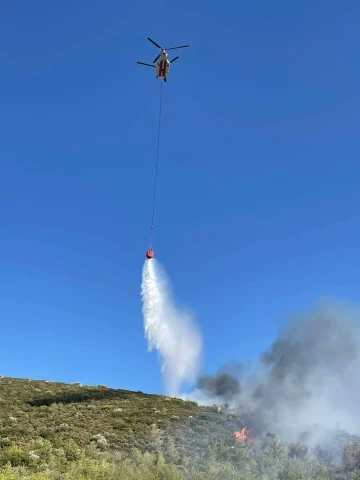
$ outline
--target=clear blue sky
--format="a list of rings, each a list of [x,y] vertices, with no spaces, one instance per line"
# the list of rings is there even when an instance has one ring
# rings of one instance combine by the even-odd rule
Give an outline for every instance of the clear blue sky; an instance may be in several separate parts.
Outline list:
[[[214,371],[225,361],[253,358],[272,341],[287,315],[307,309],[322,295],[355,302],[359,301],[360,103],[359,27],[360,13],[358,1],[235,1],[129,2],[84,0],[59,2],[23,1],[4,4],[0,18],[0,165],[0,311],[1,325],[0,374],[95,384],[161,393],[162,382],[157,355],[148,353],[142,325],[140,290],[141,270],[148,241],[155,154],[159,83],[150,69],[136,65],[137,60],[152,61],[158,50],[145,40],[148,35],[166,46],[190,43],[174,66],[164,89],[163,120],[155,244],[156,256],[168,271],[178,303],[193,310],[204,337],[204,369]]]

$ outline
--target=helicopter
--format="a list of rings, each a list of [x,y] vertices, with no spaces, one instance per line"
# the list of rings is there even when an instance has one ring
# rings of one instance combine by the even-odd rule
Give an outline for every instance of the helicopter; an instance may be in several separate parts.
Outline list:
[[[169,73],[171,63],[177,60],[180,56],[177,56],[171,60],[168,60],[167,50],[172,50],[176,49],[189,47],[189,45],[183,45],[181,46],[168,48],[166,49],[162,47],[157,43],[148,37],[147,40],[148,40],[161,50],[157,57],[153,60],[153,64],[146,63],[137,61],[138,64],[148,66],[156,69],[156,78],[163,79],[165,83],[167,81],[167,77]]]

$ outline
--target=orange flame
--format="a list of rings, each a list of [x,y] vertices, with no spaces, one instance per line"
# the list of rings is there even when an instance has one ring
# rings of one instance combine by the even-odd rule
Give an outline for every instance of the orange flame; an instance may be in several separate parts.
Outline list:
[[[242,431],[235,431],[233,435],[236,439],[237,441],[241,441],[249,445],[250,445],[254,442],[253,441],[249,436],[249,432],[247,428],[245,427],[240,430]]]

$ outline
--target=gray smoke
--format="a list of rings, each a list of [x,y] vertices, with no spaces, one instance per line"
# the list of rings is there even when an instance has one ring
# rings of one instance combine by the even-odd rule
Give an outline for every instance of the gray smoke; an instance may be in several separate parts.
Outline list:
[[[212,397],[219,397],[225,400],[230,400],[236,395],[240,395],[240,381],[236,378],[229,374],[224,372],[225,373],[220,373],[215,376],[203,376],[198,379],[197,384],[197,388],[205,392]]]
[[[262,353],[255,367],[256,374],[246,375],[241,371],[234,375],[226,372],[226,367],[220,370],[216,375],[199,377],[194,394],[194,398],[205,403],[229,403],[230,408],[240,416],[244,424],[262,434],[270,432],[288,439],[295,439],[304,430],[310,432],[331,429],[338,424],[348,431],[356,434],[360,432],[360,417],[357,412],[360,401],[360,382],[359,341],[356,320],[360,318],[360,311],[328,304],[319,306],[312,312],[292,319],[267,351]]]

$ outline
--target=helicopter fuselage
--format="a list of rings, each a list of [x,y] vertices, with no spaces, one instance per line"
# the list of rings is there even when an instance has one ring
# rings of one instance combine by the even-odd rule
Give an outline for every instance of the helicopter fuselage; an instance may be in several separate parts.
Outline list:
[[[169,72],[170,68],[170,62],[167,58],[167,54],[163,52],[160,56],[156,65],[156,77],[162,79],[166,78]]]

